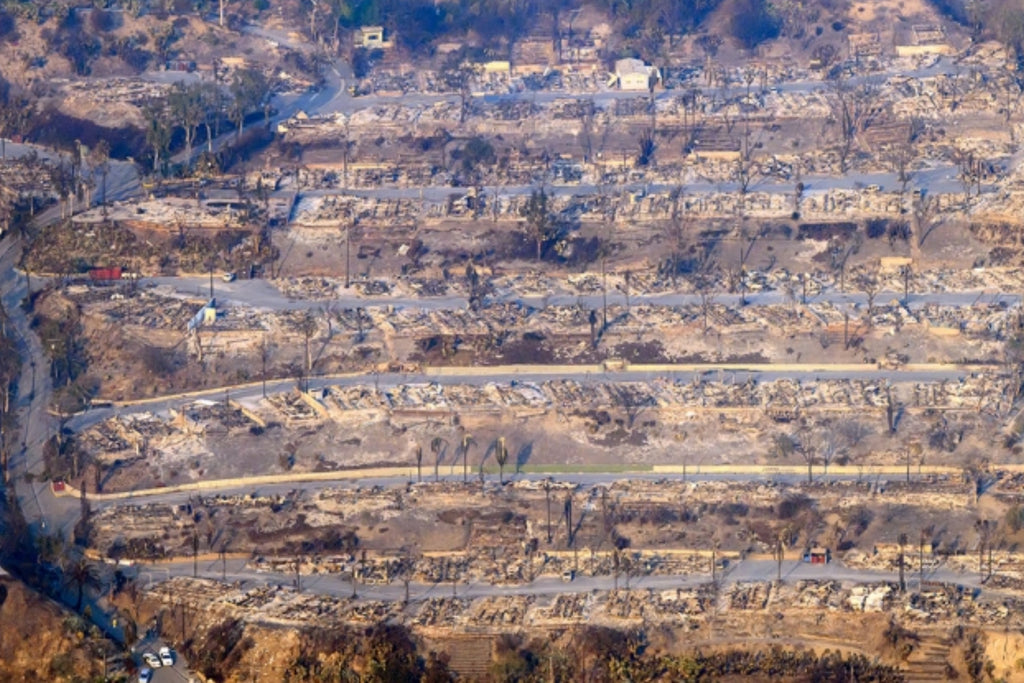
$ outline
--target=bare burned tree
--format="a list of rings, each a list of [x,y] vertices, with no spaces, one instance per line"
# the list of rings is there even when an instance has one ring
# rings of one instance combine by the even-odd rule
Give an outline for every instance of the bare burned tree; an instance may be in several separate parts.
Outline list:
[[[850,239],[845,241],[835,238],[829,241],[828,250],[831,265],[833,270],[838,276],[840,292],[845,292],[845,275],[847,263],[850,257],[859,251],[862,241],[859,232]]]
[[[755,244],[766,232],[766,226],[752,226],[744,220],[740,223],[738,230],[739,246],[739,257],[736,270],[729,273],[730,279],[730,287],[732,291],[738,291],[740,295],[740,306],[746,305],[746,265]]]
[[[849,160],[856,144],[857,135],[869,127],[873,121],[881,115],[884,106],[875,87],[866,84],[852,85],[840,76],[831,80],[826,99],[830,110],[830,122],[837,127],[839,138],[837,150],[840,161],[840,171],[845,173],[848,169]]]
[[[767,227],[764,225],[753,226],[745,221],[741,223],[739,230],[739,236],[741,244],[740,259],[740,265],[741,269],[745,269],[748,260],[752,251],[758,240],[767,235]]]
[[[584,162],[589,162],[593,155],[593,139],[596,108],[593,98],[587,98],[578,102],[581,109],[581,125],[579,135],[579,139],[583,155]]]
[[[881,284],[879,276],[879,264],[875,263],[857,276],[857,285],[860,290],[864,292],[867,298],[868,309],[867,313],[869,326],[874,313],[874,302],[876,297],[880,290]]]
[[[912,137],[912,132],[908,131],[907,137],[893,145],[887,152],[887,160],[892,171],[896,175],[896,179],[899,184],[899,205],[901,214],[906,213],[904,202],[908,187],[914,176],[911,166],[915,157],[915,152]]]
[[[700,272],[695,276],[693,284],[695,289],[700,296],[701,304],[701,311],[703,322],[703,333],[706,334],[709,327],[709,316],[711,308],[713,304],[713,296],[714,278],[704,272]]]
[[[744,132],[741,138],[739,152],[736,161],[734,173],[734,180],[737,184],[737,190],[740,196],[740,202],[747,193],[750,187],[762,174],[760,163],[754,156],[754,151],[756,144],[752,142],[752,134],[749,128],[749,123],[746,123]]]
[[[670,195],[671,207],[669,220],[665,227],[665,235],[669,242],[671,251],[669,261],[670,277],[673,289],[676,287],[680,264],[685,244],[686,231],[691,219],[686,198],[686,188],[680,184],[673,189]]]
[[[928,236],[942,224],[937,198],[927,194],[923,190],[915,194],[912,207],[914,226],[918,247],[922,246]]]
[[[807,466],[807,479],[808,483],[813,483],[813,466],[817,460],[818,455],[817,451],[812,443],[807,443],[812,440],[806,437],[800,439],[797,451],[804,460]]]
[[[475,68],[467,64],[451,65],[440,72],[440,77],[445,87],[456,92],[460,98],[460,113],[459,124],[465,123],[469,113],[469,104],[472,93],[472,83],[479,73]]]
[[[823,465],[823,473],[827,475],[829,465],[845,455],[846,449],[843,437],[835,430],[831,424],[826,424],[813,434],[809,450],[816,451],[816,453],[805,454],[805,457],[817,458]],[[809,482],[810,480],[810,469],[809,471]]]
[[[980,197],[981,189],[981,182],[984,177],[985,163],[982,159],[969,150],[958,149],[952,154],[958,167],[958,178],[964,191],[963,205],[965,209],[969,206],[972,195],[975,191]]]
[[[959,107],[965,92],[964,81],[964,75],[958,66],[952,73],[946,74],[943,78],[936,79],[937,89],[940,95],[947,101],[949,110],[954,111]]]
[[[1009,132],[1011,143],[1016,141],[1015,129],[1012,120],[1020,108],[1022,97],[1024,93],[1024,78],[1014,69],[1007,68],[1002,75],[1000,86],[1000,105],[1004,118],[1005,124]]]

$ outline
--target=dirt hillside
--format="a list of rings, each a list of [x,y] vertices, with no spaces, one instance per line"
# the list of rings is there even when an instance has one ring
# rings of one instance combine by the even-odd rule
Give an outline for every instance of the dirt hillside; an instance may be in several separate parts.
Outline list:
[[[98,665],[88,652],[88,641],[81,630],[82,620],[8,575],[0,575],[0,681],[38,681],[42,680],[61,681],[88,677],[98,672]]]

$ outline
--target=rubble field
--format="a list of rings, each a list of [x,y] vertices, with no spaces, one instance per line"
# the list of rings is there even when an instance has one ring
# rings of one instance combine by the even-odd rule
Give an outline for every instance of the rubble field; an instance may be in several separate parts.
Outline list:
[[[143,561],[191,557],[193,532],[199,536],[201,552],[249,554],[248,568],[287,575],[298,567],[303,575],[353,576],[366,585],[461,583],[523,586],[541,577],[561,577],[570,571],[580,576],[611,576],[618,571],[622,585],[637,577],[710,575],[713,560],[728,567],[748,557],[770,558],[780,538],[788,560],[813,545],[832,548],[835,560],[847,566],[896,576],[901,543],[907,578],[928,577],[938,568],[969,576],[990,569],[1000,586],[1010,587],[1024,582],[1024,558],[1015,545],[1020,532],[1004,528],[1000,546],[978,566],[978,533],[975,528],[973,474],[951,479],[914,477],[910,482],[869,480],[805,484],[625,480],[608,485],[582,486],[557,481],[523,481],[504,487],[450,482],[411,484],[403,489],[353,486],[274,495],[193,496],[191,503],[178,505],[148,504],[101,508],[92,515],[90,543],[105,557]],[[1018,477],[992,472],[986,515],[1005,516],[1022,488]],[[564,511],[572,506],[574,523],[567,529]],[[743,597],[744,603],[769,600],[766,595]]]

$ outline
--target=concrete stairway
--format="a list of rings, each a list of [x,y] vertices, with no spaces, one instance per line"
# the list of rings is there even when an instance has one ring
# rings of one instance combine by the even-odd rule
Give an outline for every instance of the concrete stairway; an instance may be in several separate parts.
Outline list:
[[[935,635],[923,635],[920,641],[911,653],[902,669],[907,683],[921,683],[947,680],[946,675],[946,665],[949,655],[949,642],[943,638]]]

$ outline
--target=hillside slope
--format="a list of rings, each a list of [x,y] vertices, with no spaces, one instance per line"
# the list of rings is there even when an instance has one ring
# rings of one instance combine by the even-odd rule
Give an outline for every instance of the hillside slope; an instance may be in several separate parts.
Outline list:
[[[0,681],[70,680],[76,677],[89,677],[100,672],[100,665],[90,652],[86,629],[83,621],[54,602],[40,595],[9,575],[0,575]]]

